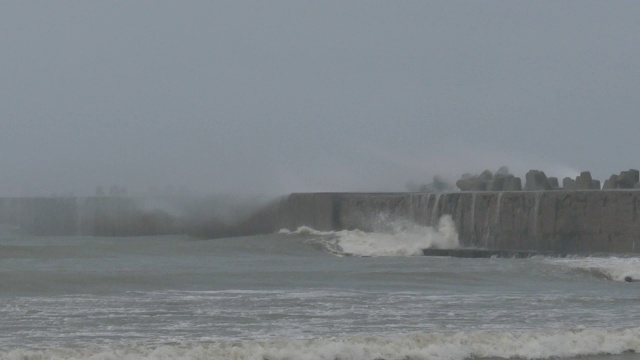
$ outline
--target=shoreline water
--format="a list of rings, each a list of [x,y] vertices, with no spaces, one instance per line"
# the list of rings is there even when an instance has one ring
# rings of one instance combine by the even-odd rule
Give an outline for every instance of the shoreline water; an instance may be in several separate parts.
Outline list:
[[[362,360],[381,359],[447,360],[513,358],[543,358],[605,360],[626,360],[640,350],[640,314],[628,311],[638,306],[637,285],[625,283],[623,277],[640,271],[637,257],[585,257],[477,258],[427,257],[414,252],[416,241],[434,243],[426,229],[401,227],[396,235],[355,231],[322,232],[311,229],[258,236],[203,240],[180,236],[116,238],[94,237],[62,237],[0,238],[0,272],[3,280],[0,285],[0,359],[83,359],[87,358],[160,359],[342,359]]]

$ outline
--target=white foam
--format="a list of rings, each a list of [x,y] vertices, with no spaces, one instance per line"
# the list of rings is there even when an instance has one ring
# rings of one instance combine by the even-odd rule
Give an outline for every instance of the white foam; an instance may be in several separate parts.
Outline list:
[[[334,253],[359,256],[407,256],[422,255],[422,249],[432,248],[449,249],[459,247],[458,234],[453,221],[450,215],[444,215],[440,219],[436,228],[398,220],[386,223],[383,230],[376,232],[365,232],[360,230],[329,232],[318,231],[307,227],[300,227],[296,231],[280,230],[281,234],[311,235],[327,237],[323,241],[327,248]]]
[[[585,356],[599,354],[620,354],[624,352],[640,352],[640,328],[620,329],[593,329],[554,330],[541,332],[495,332],[423,333],[389,336],[351,336],[306,340],[276,340],[220,341],[173,345],[94,348],[65,348],[41,350],[14,350],[0,353],[0,359],[24,360],[33,359],[222,359],[250,360],[277,359],[319,360],[332,359],[353,360],[388,359],[423,359],[458,360],[487,357],[535,359]]]
[[[287,229],[280,229],[278,233],[280,234],[291,235],[309,235],[326,236],[330,236],[336,234],[336,232],[332,231],[319,231],[307,226],[302,226],[295,229],[297,230],[291,231]]]
[[[550,259],[546,260],[553,264],[557,264],[605,278],[610,280],[619,281],[625,281],[626,278],[630,278],[636,281],[640,281],[640,258],[628,258],[610,257],[606,258],[590,257],[584,258]]]

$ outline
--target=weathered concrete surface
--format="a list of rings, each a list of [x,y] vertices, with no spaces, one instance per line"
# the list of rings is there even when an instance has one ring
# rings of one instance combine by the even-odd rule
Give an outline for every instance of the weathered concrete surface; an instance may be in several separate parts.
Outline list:
[[[598,191],[580,191],[461,192],[436,194],[416,193],[338,193],[292,194],[248,220],[246,223],[260,224],[260,229],[264,232],[285,228],[294,229],[300,226],[309,226],[319,230],[332,230],[349,229],[374,230],[381,222],[397,219],[407,219],[423,225],[434,225],[443,214],[451,215],[456,225],[462,246],[509,250],[525,250],[560,253],[623,253],[640,252],[640,191],[626,190]]]

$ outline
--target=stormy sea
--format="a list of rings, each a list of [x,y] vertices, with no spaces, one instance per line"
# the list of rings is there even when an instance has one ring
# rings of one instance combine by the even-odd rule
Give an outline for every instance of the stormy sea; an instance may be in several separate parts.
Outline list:
[[[640,259],[631,256],[502,258],[474,259],[421,256],[421,249],[457,247],[457,235],[448,218],[442,218],[438,229],[406,224],[391,227],[388,231],[367,233],[359,231],[321,232],[308,228],[284,229],[277,233],[258,236],[204,240],[181,236],[114,238],[90,237],[26,237],[8,233],[0,236],[0,359],[338,359],[342,360],[417,359],[457,360],[468,359],[571,359],[606,360],[638,359],[640,350],[640,282],[626,282],[624,278],[640,278]]]

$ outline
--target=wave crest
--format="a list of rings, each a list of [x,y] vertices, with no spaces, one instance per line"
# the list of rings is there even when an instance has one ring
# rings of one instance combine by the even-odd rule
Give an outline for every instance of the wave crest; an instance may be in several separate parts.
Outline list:
[[[458,235],[455,224],[450,215],[444,215],[439,220],[438,224],[435,228],[399,220],[387,222],[384,231],[374,232],[366,232],[359,230],[347,230],[323,232],[307,227],[299,227],[296,231],[280,230],[280,234],[290,234],[308,236],[318,236],[322,237],[319,241],[323,243],[327,249],[333,253],[340,255],[367,256],[408,256],[421,255],[423,249],[431,248],[444,249],[450,249],[459,247]]]

